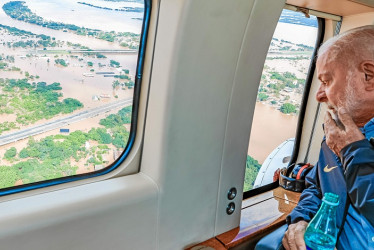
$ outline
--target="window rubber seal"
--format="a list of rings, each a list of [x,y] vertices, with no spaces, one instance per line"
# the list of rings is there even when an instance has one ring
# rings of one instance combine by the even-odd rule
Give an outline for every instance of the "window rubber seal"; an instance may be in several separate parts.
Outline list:
[[[128,156],[135,141],[139,107],[139,103],[144,64],[146,51],[147,39],[149,29],[152,4],[152,0],[144,0],[144,15],[139,46],[137,66],[136,69],[134,91],[132,107],[132,112],[130,130],[129,138],[126,147],[117,160],[106,167],[100,170],[92,172],[48,180],[30,183],[18,186],[0,189],[0,197],[17,193],[53,186],[70,182],[101,176],[110,172],[117,168],[126,158]]]

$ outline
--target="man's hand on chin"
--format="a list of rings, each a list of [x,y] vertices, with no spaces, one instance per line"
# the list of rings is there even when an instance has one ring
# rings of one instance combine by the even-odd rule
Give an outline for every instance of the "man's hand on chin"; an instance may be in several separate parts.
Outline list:
[[[282,241],[283,246],[288,250],[305,250],[306,248],[304,239],[304,235],[308,222],[304,221],[299,221],[299,222],[292,224],[289,225],[284,237]]]
[[[334,121],[329,112],[326,113],[324,123],[324,127],[326,138],[326,142],[329,147],[337,156],[343,148],[349,144],[366,138],[364,136],[357,126],[353,121],[351,117],[343,107],[338,110],[338,117],[340,121],[344,127],[340,126]]]

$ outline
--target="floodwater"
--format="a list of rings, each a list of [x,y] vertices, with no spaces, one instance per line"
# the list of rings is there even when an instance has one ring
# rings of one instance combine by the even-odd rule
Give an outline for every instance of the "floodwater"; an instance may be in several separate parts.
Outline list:
[[[82,60],[70,57],[70,55],[61,55],[55,58],[53,54],[42,55],[39,57],[22,57],[18,54],[19,50],[15,50],[13,54],[15,57],[15,66],[20,68],[24,72],[28,72],[34,76],[38,75],[39,79],[32,80],[38,82],[43,81],[49,84],[56,82],[61,83],[62,90],[64,98],[75,98],[84,103],[86,108],[99,106],[101,102],[93,101],[92,96],[99,96],[103,94],[112,96],[111,100],[114,100],[113,96],[117,95],[120,98],[129,97],[128,93],[133,91],[129,90],[124,91],[120,86],[118,90],[113,90],[112,84],[115,78],[96,74],[96,72],[111,72],[118,73],[118,69],[109,67],[109,59],[118,61],[123,67],[119,69],[129,69],[130,73],[130,77],[134,80],[137,61],[137,55],[107,55],[107,59],[101,59],[79,56]],[[19,72],[1,72],[1,78],[24,78]],[[54,64],[57,58],[63,59],[70,64],[66,67]],[[0,45],[0,53],[9,54],[9,48]],[[92,67],[87,66],[87,62],[93,62],[94,66]],[[106,64],[107,66],[99,68],[98,63]],[[82,74],[92,74],[93,76],[87,77]],[[89,71],[92,69],[96,70],[93,72]]]
[[[14,56],[14,63],[7,61],[9,67],[18,67],[22,71],[10,71],[0,70],[0,78],[25,78],[25,71],[35,77],[28,82],[44,82],[48,84],[59,82],[62,88],[63,98],[74,98],[84,103],[84,108],[74,112],[80,112],[85,109],[97,107],[106,103],[133,97],[133,89],[119,86],[113,90],[112,82],[119,79],[111,77],[104,77],[104,74],[95,74],[99,72],[112,72],[117,75],[123,69],[128,69],[131,80],[135,81],[135,77],[138,58],[138,53],[125,54],[102,52],[107,58],[98,58],[80,53],[69,54],[62,51],[71,48],[66,46],[65,42],[77,43],[95,50],[113,50],[124,49],[117,44],[89,37],[76,35],[70,32],[64,32],[60,30],[54,30],[23,22],[14,20],[5,14],[2,8],[0,8],[0,24],[6,25],[37,34],[43,34],[53,37],[58,41],[64,41],[65,43],[62,47],[48,48],[44,51],[40,48],[33,50],[26,48],[9,48],[5,43],[18,41],[22,38],[10,35],[0,29],[0,53],[3,57]],[[26,4],[33,12],[47,20],[77,25],[83,27],[106,31],[129,32],[140,34],[142,26],[142,21],[138,19],[143,17],[143,13],[127,12],[100,9],[80,4],[73,0],[58,1],[32,0],[25,0]],[[99,126],[99,121],[111,113],[119,112],[118,109],[66,126],[71,132],[77,130],[87,131],[91,128]],[[144,7],[140,4],[131,2],[113,2],[98,0],[91,0],[85,2],[98,6],[113,8],[130,7]],[[83,160],[79,165],[78,173],[92,171],[92,166],[84,166]],[[0,115],[0,121],[15,121],[15,115]],[[36,139],[40,139],[48,135],[59,133],[59,128],[34,137]],[[9,148],[16,144],[12,143],[0,147],[1,156]],[[67,68],[55,63],[55,59],[64,59],[68,64]],[[27,144],[27,139],[16,142],[18,151]],[[110,66],[110,60],[114,60],[120,63],[121,67],[117,68]],[[41,120],[35,123],[22,126],[21,128],[29,127],[46,122]],[[109,162],[113,162],[113,156],[111,152],[106,158]],[[6,0],[0,0],[0,6],[10,1]],[[88,66],[88,62],[92,62],[94,66]],[[95,97],[106,96],[100,100]],[[59,115],[56,119],[65,115]],[[49,50],[60,50],[54,52]]]
[[[55,1],[35,0],[25,0],[26,4],[31,11],[42,17],[46,20],[60,22],[67,24],[74,24],[78,26],[106,31],[129,32],[140,34],[143,21],[132,18],[143,18],[143,13],[137,13],[98,9],[93,7],[80,4],[76,0]],[[55,30],[24,22],[15,20],[6,15],[3,9],[0,7],[0,24],[1,24],[32,32],[36,34],[44,34],[66,42],[78,43],[87,46],[91,49],[124,49],[118,45],[102,40],[76,35],[70,32],[63,32],[63,30]],[[108,7],[113,8],[116,3],[107,1],[100,1],[96,0],[96,2],[103,2]],[[0,0],[0,5],[3,6],[9,0]],[[126,6],[126,3],[121,4]]]
[[[0,53],[7,55],[12,55],[16,58],[13,66],[19,67],[24,72],[28,72],[32,75],[38,75],[40,79],[35,79],[36,82],[43,81],[49,84],[56,82],[61,83],[64,98],[76,98],[85,104],[85,108],[99,107],[101,103],[93,100],[93,96],[107,95],[112,97],[110,101],[114,101],[115,94],[120,98],[124,98],[132,96],[132,90],[128,90],[124,91],[121,87],[113,90],[112,84],[115,78],[96,74],[96,72],[113,72],[118,74],[121,69],[128,69],[130,77],[134,81],[136,70],[138,55],[137,53],[129,54],[119,54],[101,53],[108,57],[100,59],[79,54],[73,54],[76,58],[69,54],[55,54],[41,51],[37,52],[29,49],[10,49],[6,46],[0,45]],[[144,13],[122,12],[99,9],[92,7],[79,4],[74,0],[56,1],[30,0],[26,0],[26,5],[34,12],[47,20],[62,22],[95,29],[123,31],[128,31],[140,33],[141,29],[142,21],[132,19],[133,17],[141,18]],[[75,43],[79,43],[92,49],[120,49],[119,45],[90,37],[81,36],[59,30],[54,30],[23,22],[14,20],[6,15],[2,8],[0,10],[0,24],[11,26],[38,34],[43,34],[54,37],[58,40]],[[138,3],[120,2],[112,2],[95,0],[89,2],[94,5],[115,8],[122,6],[133,7],[144,7]],[[23,78],[23,75],[18,72],[1,72],[0,78]],[[63,59],[70,64],[67,68],[55,64],[55,59]],[[0,44],[15,39],[14,37],[1,34]],[[110,67],[110,60],[114,60],[120,63],[121,67],[118,69]],[[86,62],[92,62],[94,67],[88,67]],[[0,0],[2,6],[8,0]],[[84,76],[83,74],[93,74],[93,77]],[[33,54],[33,57],[24,57],[28,54]],[[48,48],[58,50],[63,48]],[[99,64],[104,65],[100,67]]]
[[[294,115],[287,115],[282,113],[278,110],[274,108],[257,101],[255,110],[250,138],[250,142],[248,150],[248,154],[262,164],[268,155],[279,145],[286,140],[290,138],[294,138],[296,134],[296,130],[297,126],[298,116]]]
[[[57,22],[69,23],[88,28],[97,29],[106,31],[129,32],[140,33],[142,21],[134,18],[143,18],[143,13],[135,12],[126,12],[111,10],[106,10],[80,4],[77,2],[83,2],[91,4],[95,6],[106,7],[113,9],[117,9],[123,7],[138,7],[143,8],[144,4],[129,2],[116,2],[97,0],[64,0],[60,1],[30,0],[25,0],[26,4],[30,9],[32,11],[45,19]]]
[[[318,34],[318,29],[314,27],[300,25],[288,23],[283,23],[279,22],[273,35],[273,37],[278,39],[280,40],[282,39],[286,41],[291,41],[292,43],[299,44],[303,44],[309,46],[315,46],[317,34]]]
[[[298,119],[298,115],[290,115],[284,114],[269,105],[266,105],[257,101],[254,115],[248,151],[248,154],[262,164],[268,155],[283,142],[288,139],[296,137],[296,132]],[[318,29],[314,27],[279,22],[273,35],[274,38],[281,39],[297,44],[302,44],[310,46],[315,46],[316,38],[318,33]],[[294,73],[297,77],[302,78],[306,77],[310,62],[309,60],[305,60],[297,61],[297,63],[285,60],[267,60],[266,65],[272,70],[278,72],[289,72]],[[301,96],[297,97],[290,94],[291,99],[301,103]]]

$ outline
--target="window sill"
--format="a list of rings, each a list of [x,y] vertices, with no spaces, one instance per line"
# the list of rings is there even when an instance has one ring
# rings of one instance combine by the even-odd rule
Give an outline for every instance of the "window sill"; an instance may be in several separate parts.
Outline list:
[[[300,196],[300,193],[291,192],[279,187],[271,191],[266,192],[250,198],[243,201],[242,209],[241,213],[240,226],[197,245],[188,249],[191,249],[197,246],[206,247],[212,247],[215,249],[229,249],[244,243],[253,242],[254,245],[256,240],[264,236],[279,227],[285,224],[285,218],[293,209],[296,206]]]

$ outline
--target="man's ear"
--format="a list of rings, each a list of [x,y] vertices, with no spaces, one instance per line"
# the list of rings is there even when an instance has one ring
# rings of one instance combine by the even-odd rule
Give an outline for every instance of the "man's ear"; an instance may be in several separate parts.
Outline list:
[[[360,67],[360,71],[366,75],[364,75],[365,83],[365,90],[372,91],[374,90],[374,61],[368,60],[361,62]]]

